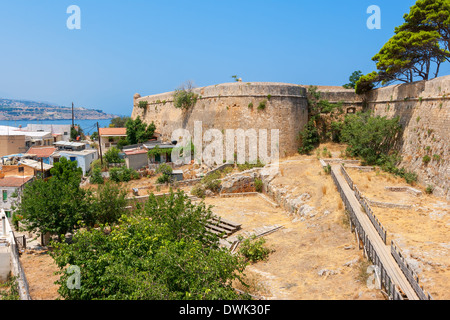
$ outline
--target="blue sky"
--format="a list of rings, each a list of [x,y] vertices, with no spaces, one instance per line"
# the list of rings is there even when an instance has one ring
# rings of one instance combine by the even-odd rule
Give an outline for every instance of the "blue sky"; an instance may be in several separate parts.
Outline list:
[[[365,74],[376,69],[371,59],[393,34],[394,28],[402,23],[404,15],[416,0],[347,0],[341,1],[267,0],[226,0],[157,1],[141,0],[124,1],[86,0],[0,0],[0,97],[45,101],[68,106],[74,101],[76,106],[99,109],[115,114],[131,115],[133,93],[145,95],[171,91],[187,80],[192,80],[198,87],[232,81],[231,75],[238,75],[246,82],[263,81],[323,85],[341,85],[348,82],[349,75],[356,70],[362,70]],[[378,5],[381,9],[381,30],[370,30],[365,26],[369,15],[365,12],[370,5]],[[69,30],[65,24],[70,15],[65,12],[70,5],[78,5],[81,10],[81,30]],[[450,70],[447,65],[440,75],[448,74]]]

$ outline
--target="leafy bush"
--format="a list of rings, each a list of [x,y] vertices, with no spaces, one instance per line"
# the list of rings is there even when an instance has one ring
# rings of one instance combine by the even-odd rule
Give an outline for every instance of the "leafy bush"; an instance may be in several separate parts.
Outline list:
[[[148,102],[146,101],[139,101],[138,106],[138,107],[142,109],[146,109],[148,105]]]
[[[431,161],[431,157],[427,155],[425,155],[422,159],[422,160],[425,165],[429,163]]]
[[[121,182],[126,182],[139,179],[139,174],[133,169],[129,169],[125,167],[121,167],[119,168],[112,168],[109,170],[110,178],[113,181],[118,183]]]
[[[260,179],[256,178],[255,181],[255,188],[256,192],[262,193],[263,191],[263,181]]]
[[[106,161],[109,163],[113,163],[114,164],[118,163],[122,163],[125,161],[119,157],[120,150],[118,148],[112,147],[105,153],[105,155],[104,156]]]
[[[266,240],[263,238],[257,238],[254,235],[250,237],[243,240],[242,236],[238,237],[238,240],[241,241],[239,252],[247,261],[254,263],[260,261],[266,260],[270,253],[270,249],[264,247]]]
[[[386,117],[372,116],[371,113],[360,113],[353,115],[347,115],[344,121],[343,127],[341,131],[341,140],[349,145],[347,149],[351,156],[360,157],[364,160],[364,162],[370,165],[376,164],[383,156],[388,155],[393,146],[396,139],[401,130],[401,126],[399,122],[399,116],[389,120]]]
[[[102,175],[101,170],[101,169],[97,167],[93,169],[93,171],[92,175],[90,179],[90,183],[95,184],[102,184],[104,183],[104,179]]]
[[[432,185],[428,185],[425,191],[427,194],[432,194],[434,190],[434,187]]]
[[[172,192],[169,196],[156,198],[152,193],[147,202],[131,215],[123,216],[117,226],[106,234],[102,228],[94,228],[78,232],[74,235],[72,244],[61,243],[55,245],[51,255],[60,269],[60,278],[57,282],[60,286],[58,291],[64,300],[226,300],[249,299],[249,295],[240,295],[231,285],[237,281],[244,285],[242,278],[246,263],[243,258],[219,247],[219,238],[208,231],[207,225],[213,214],[210,208],[203,203],[194,204],[185,193],[181,191],[176,194]],[[72,291],[68,286],[71,275],[65,271],[68,265],[81,266],[81,289]]]
[[[196,103],[198,99],[198,95],[193,92],[189,90],[183,89],[177,89],[174,94],[174,104],[175,108],[184,109],[188,109],[194,106]]]
[[[5,300],[3,301],[10,300],[20,300],[19,289],[17,279],[17,277],[10,277],[6,282],[2,283],[0,283],[0,300]]]
[[[298,150],[299,154],[308,154],[320,143],[320,139],[319,132],[313,121],[309,121],[305,127],[299,134],[300,146]]]
[[[266,108],[267,104],[267,100],[264,99],[264,100],[260,102],[257,109],[260,110],[264,110]]]
[[[257,159],[257,163],[255,164],[251,164],[247,162],[246,162],[243,164],[237,164],[237,167],[239,171],[244,171],[249,170],[255,168],[260,168],[265,166],[266,165],[259,160],[261,159]]]
[[[156,182],[159,184],[163,184],[171,182],[173,169],[167,164],[163,163],[164,164],[160,164],[156,170],[156,173],[162,173],[162,175],[158,177]]]
[[[205,199],[205,188],[200,184],[198,184],[191,189],[191,194],[199,198]]]

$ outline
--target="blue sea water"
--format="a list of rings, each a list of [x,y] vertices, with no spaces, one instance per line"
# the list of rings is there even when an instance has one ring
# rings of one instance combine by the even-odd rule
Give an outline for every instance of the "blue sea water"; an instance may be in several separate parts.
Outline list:
[[[25,127],[29,124],[50,124],[54,125],[67,124],[72,124],[72,120],[34,120],[36,121],[24,120],[17,121],[11,120],[0,120],[0,125],[16,127]],[[74,120],[75,125],[80,125],[86,135],[89,135],[96,131],[97,131],[97,121],[100,128],[108,127],[110,123],[111,119],[102,119],[100,120]]]

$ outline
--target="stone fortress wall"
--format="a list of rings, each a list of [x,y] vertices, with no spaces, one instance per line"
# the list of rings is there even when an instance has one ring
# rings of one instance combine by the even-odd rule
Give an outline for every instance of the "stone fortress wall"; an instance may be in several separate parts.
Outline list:
[[[296,154],[298,147],[297,135],[307,122],[308,118],[306,90],[298,85],[275,83],[253,83],[235,82],[193,89],[200,97],[194,107],[187,110],[178,109],[174,107],[173,98],[173,92],[143,97],[135,94],[134,101],[134,109],[132,115],[133,119],[139,116],[148,123],[154,121],[163,141],[171,141],[173,132],[178,128],[188,129],[192,136],[194,135],[194,122],[201,120],[204,132],[209,129],[219,129],[225,135],[225,129],[255,129],[257,133],[262,129],[268,129],[268,150],[270,150],[271,129],[279,129],[279,148],[281,157]],[[144,109],[138,107],[139,101],[148,101],[148,107]],[[263,111],[258,109],[259,104],[265,100],[267,105]]]
[[[391,117],[399,116],[404,129],[402,138],[398,147],[403,160],[402,166],[417,173],[421,184],[434,186],[436,195],[445,196],[450,200],[450,156],[449,152],[450,126],[450,75],[427,81],[422,81],[409,84],[394,85],[374,90],[366,95],[367,107],[377,115]],[[428,163],[423,162],[426,155],[431,159]]]
[[[307,86],[278,83],[256,83],[234,82],[194,89],[201,97],[193,108],[185,111],[173,107],[173,92],[143,97],[135,94],[132,118],[140,116],[148,123],[154,121],[164,141],[170,141],[172,132],[179,128],[184,128],[193,133],[194,121],[203,121],[203,132],[212,128],[221,130],[232,129],[280,129],[280,157],[296,154],[299,145],[298,134],[308,121],[308,101]],[[373,110],[376,115],[391,117],[399,116],[404,129],[403,135],[398,147],[403,158],[402,166],[418,174],[420,183],[434,186],[436,194],[450,197],[449,136],[450,112],[450,76],[410,84],[394,85],[374,90],[364,96],[356,95],[354,91],[336,87],[317,86],[322,98],[334,102],[342,102],[347,113],[365,109]],[[265,110],[258,110],[258,104],[264,100],[268,100]],[[139,101],[148,101],[148,106],[145,110],[138,107]],[[431,158],[430,162],[424,164],[423,159],[427,155]],[[251,102],[254,108],[248,107]],[[270,136],[268,142],[270,149]]]

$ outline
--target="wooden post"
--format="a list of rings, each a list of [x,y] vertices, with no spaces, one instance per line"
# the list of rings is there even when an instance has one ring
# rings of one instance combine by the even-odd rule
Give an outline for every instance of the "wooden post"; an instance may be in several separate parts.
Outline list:
[[[97,130],[99,141],[99,148],[100,154],[101,164],[102,169],[103,167],[103,159],[102,152],[101,143],[101,139],[99,129],[99,125],[97,121]]]

